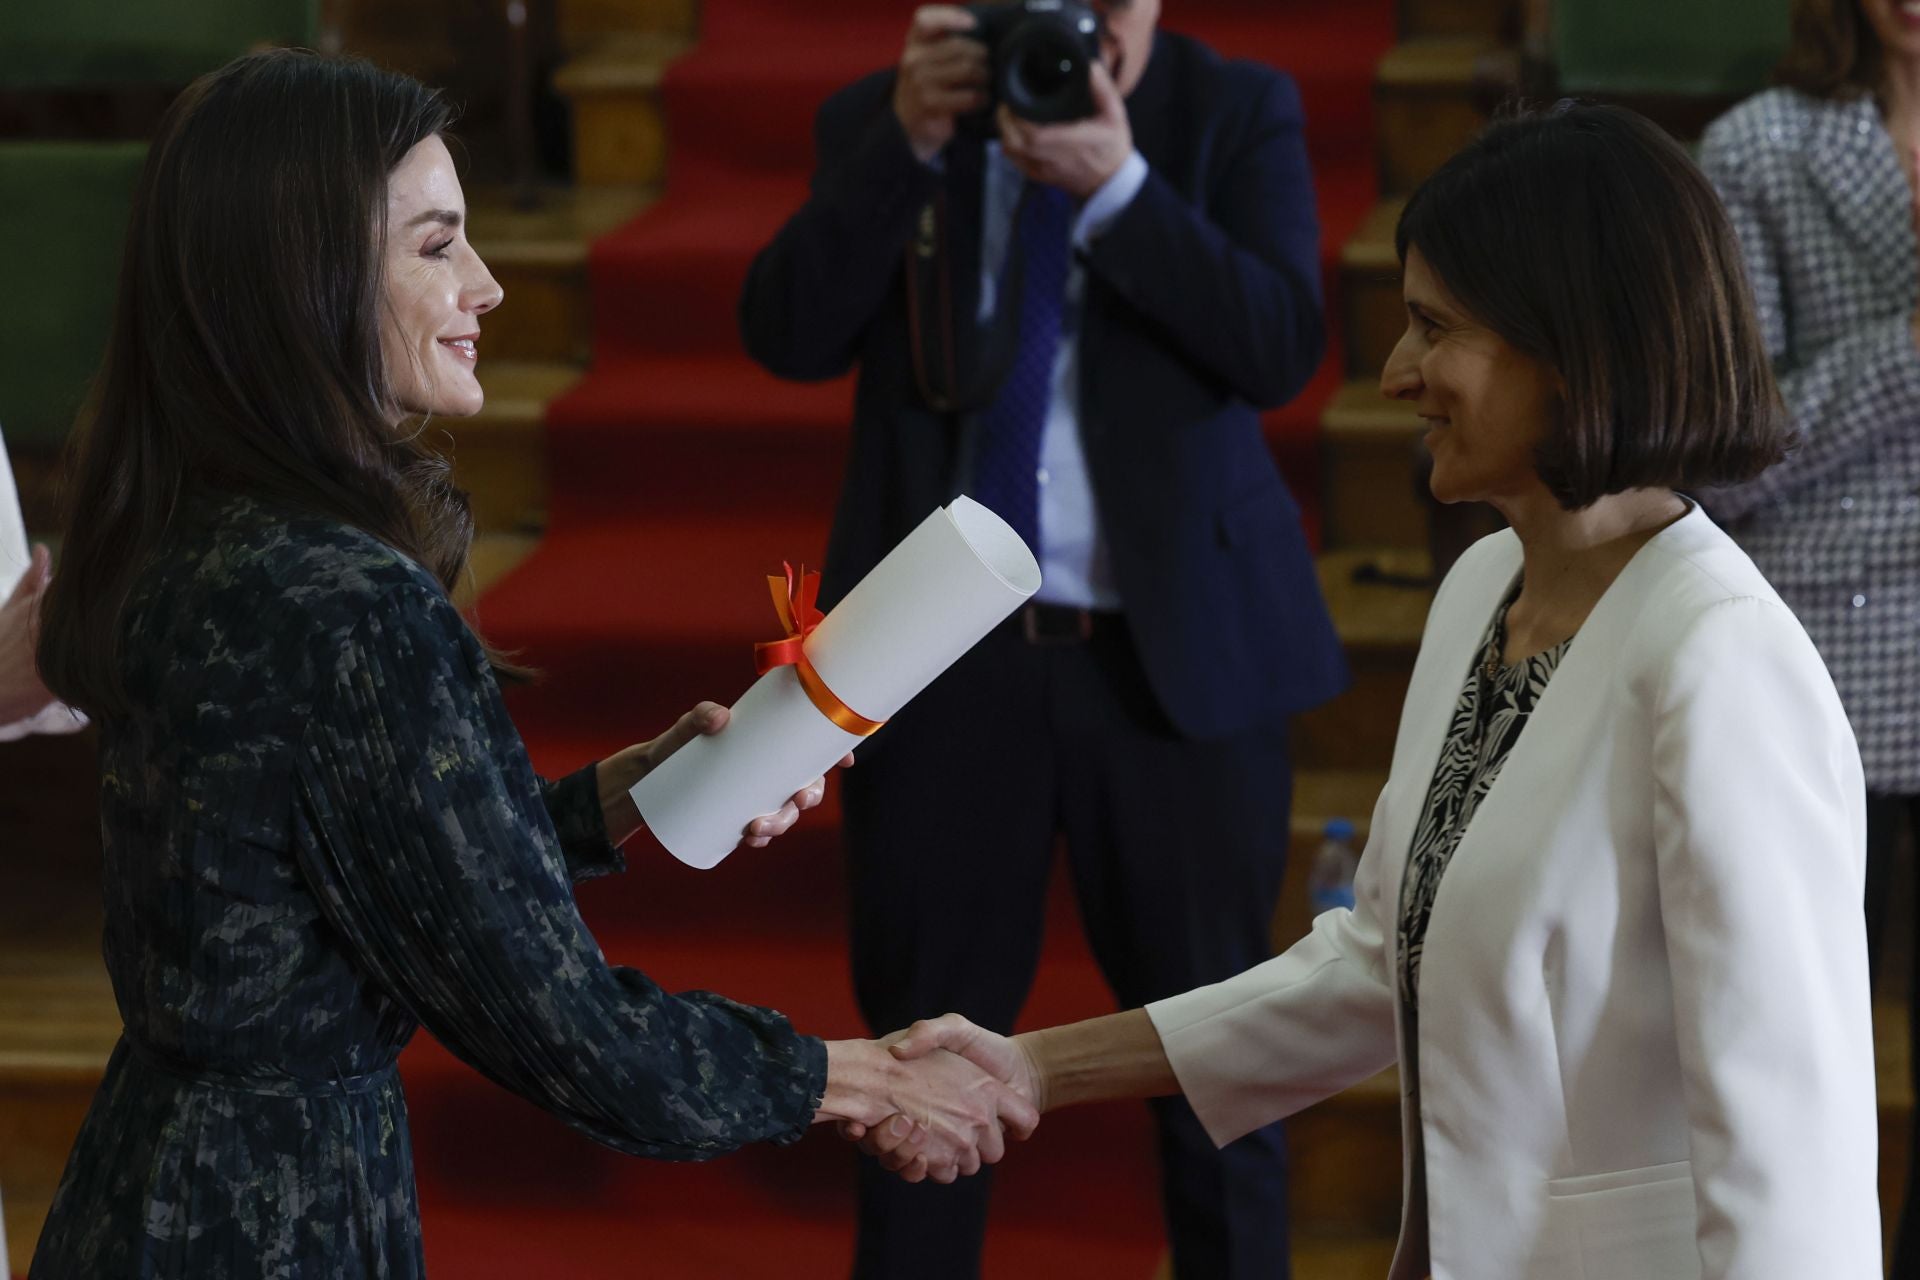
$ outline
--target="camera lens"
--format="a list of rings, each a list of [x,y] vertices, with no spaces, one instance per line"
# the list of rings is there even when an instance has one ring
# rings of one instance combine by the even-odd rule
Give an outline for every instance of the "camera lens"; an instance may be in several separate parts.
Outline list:
[[[1032,101],[1044,101],[1052,99],[1071,82],[1079,62],[1073,51],[1054,48],[1039,47],[1023,50],[1024,57],[1011,68],[1014,81],[1022,97]]]
[[[1057,21],[1028,21],[1009,36],[1004,51],[1004,77],[1001,91],[1010,109],[1018,116],[1040,122],[1054,122],[1080,118],[1090,113],[1089,66],[1086,44],[1071,27]]]

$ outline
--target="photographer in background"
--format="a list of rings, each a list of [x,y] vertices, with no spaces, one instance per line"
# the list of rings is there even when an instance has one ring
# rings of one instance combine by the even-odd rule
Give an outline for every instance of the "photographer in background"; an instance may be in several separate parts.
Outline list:
[[[1262,437],[1258,413],[1298,394],[1324,351],[1317,224],[1297,91],[1288,77],[1157,30],[1160,0],[1054,5],[1012,2],[1003,8],[928,6],[915,13],[898,67],[845,88],[820,109],[812,195],[753,264],[740,309],[747,349],[775,375],[810,381],[860,371],[849,466],[829,549],[823,605],[837,600],[932,509],[964,491],[993,508],[1036,548],[1045,580],[1037,599],[982,642],[880,733],[844,785],[854,976],[864,1016],[880,1032],[952,1009],[998,1031],[1012,1026],[1034,978],[1055,841],[1062,836],[1092,950],[1121,1005],[1133,1006],[1228,977],[1264,959],[1290,832],[1289,715],[1338,693],[1347,676],[1292,501]],[[1286,1277],[1289,1265],[1285,1145],[1277,1124],[1217,1151],[1183,1100],[1155,1100],[1174,1273],[1183,1277]],[[863,1164],[856,1275],[977,1275],[989,1182],[909,1186]]]

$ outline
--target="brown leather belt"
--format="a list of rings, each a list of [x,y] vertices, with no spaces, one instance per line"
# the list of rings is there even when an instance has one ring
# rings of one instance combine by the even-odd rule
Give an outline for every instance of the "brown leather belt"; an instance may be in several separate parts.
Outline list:
[[[1125,625],[1124,613],[1113,610],[1096,610],[1029,601],[1021,610],[1022,633],[1027,642],[1034,645],[1070,645],[1086,643],[1122,631]]]

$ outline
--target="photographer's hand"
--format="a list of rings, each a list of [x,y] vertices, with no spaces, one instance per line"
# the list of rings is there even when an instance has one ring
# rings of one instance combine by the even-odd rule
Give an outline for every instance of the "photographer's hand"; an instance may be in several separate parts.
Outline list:
[[[916,10],[900,60],[892,106],[918,159],[929,164],[954,137],[956,117],[981,109],[987,102],[988,57],[985,45],[974,39],[958,38],[975,27],[975,18],[963,8],[950,5],[927,5]]]
[[[1062,189],[1084,203],[1120,170],[1135,149],[1124,101],[1106,66],[1097,62],[1090,68],[1095,114],[1081,121],[1044,126],[1020,119],[1002,104],[997,116],[1003,153],[1027,179]]]

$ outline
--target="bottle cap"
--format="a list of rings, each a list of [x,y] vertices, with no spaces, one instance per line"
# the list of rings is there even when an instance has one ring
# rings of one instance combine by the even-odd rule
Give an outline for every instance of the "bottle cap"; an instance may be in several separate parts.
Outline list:
[[[1353,822],[1345,818],[1333,818],[1326,822],[1323,831],[1324,836],[1328,839],[1344,842],[1349,842],[1354,838],[1355,830]]]

